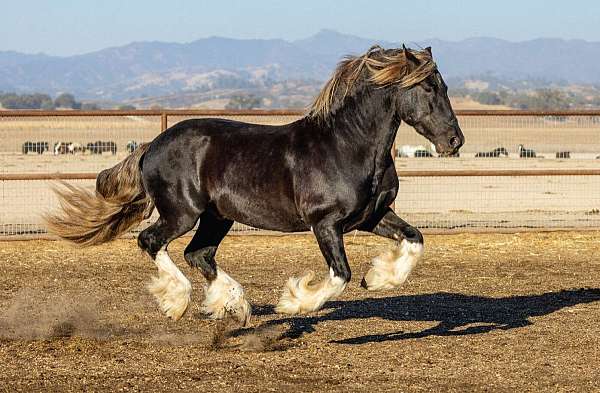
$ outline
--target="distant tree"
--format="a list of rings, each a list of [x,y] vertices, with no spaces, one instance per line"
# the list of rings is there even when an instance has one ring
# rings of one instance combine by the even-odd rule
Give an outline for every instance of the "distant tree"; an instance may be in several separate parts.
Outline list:
[[[491,92],[485,91],[484,92],[474,93],[470,96],[479,103],[486,105],[499,105],[503,104],[503,102],[499,94],[495,92]]]
[[[262,98],[251,95],[233,95],[230,99],[228,103],[226,104],[225,109],[252,109],[260,107],[262,104]]]
[[[30,96],[30,101],[32,105],[32,106],[36,107],[40,109],[45,109],[49,110],[54,109],[53,105],[53,101],[51,97],[49,95],[45,94],[44,94],[35,93]]]
[[[9,109],[53,109],[51,97],[45,94],[36,93],[19,95],[15,93],[9,93],[0,95],[0,102],[4,108]]]
[[[49,100],[42,102],[40,109],[45,110],[53,110],[56,108],[52,99],[49,99]]]
[[[91,111],[98,110],[101,108],[95,103],[82,103],[81,108],[83,110]]]
[[[468,89],[464,88],[459,88],[455,87],[449,89],[448,94],[451,97],[465,97],[469,95],[470,93],[470,91]]]
[[[75,109],[81,109],[81,103],[77,102],[72,94],[68,93],[63,93],[58,96],[54,99],[54,104],[56,108]]]
[[[538,89],[533,92],[512,94],[507,100],[509,106],[520,109],[541,110],[566,109],[570,107],[571,100],[561,91],[553,89]]]
[[[558,90],[548,89],[538,89],[536,91],[537,103],[537,109],[565,109],[569,108],[569,100],[567,96],[562,92]]]
[[[590,105],[593,107],[600,107],[600,96],[594,96],[590,101]]]
[[[117,107],[118,111],[119,110],[127,111],[136,110],[136,107],[132,105],[128,104],[124,104]]]

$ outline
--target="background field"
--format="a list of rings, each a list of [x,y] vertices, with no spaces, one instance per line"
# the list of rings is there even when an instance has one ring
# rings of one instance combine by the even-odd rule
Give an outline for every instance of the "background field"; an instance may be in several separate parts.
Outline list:
[[[194,284],[193,305],[181,321],[171,322],[162,315],[144,287],[156,270],[147,257],[138,252],[134,240],[121,240],[104,246],[81,250],[53,241],[7,242],[0,247],[0,354],[0,391],[63,391],[67,390],[110,391],[187,390],[251,392],[260,391],[528,391],[594,391],[600,388],[600,275],[600,232],[589,233],[428,235],[424,259],[406,284],[396,291],[366,292],[358,284],[371,258],[390,246],[389,242],[372,236],[346,237],[347,248],[354,279],[340,298],[327,304],[322,311],[292,318],[272,313],[285,279],[311,269],[325,274],[325,265],[312,236],[229,236],[217,254],[220,266],[242,282],[256,313],[248,331],[203,319],[199,312],[203,281],[198,272],[186,267],[181,253],[189,238],[174,242],[169,253]],[[225,331],[236,336],[223,338]]]

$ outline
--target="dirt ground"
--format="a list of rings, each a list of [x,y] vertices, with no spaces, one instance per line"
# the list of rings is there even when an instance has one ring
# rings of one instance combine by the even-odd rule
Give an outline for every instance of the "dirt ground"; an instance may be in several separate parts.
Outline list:
[[[426,255],[404,287],[388,292],[367,292],[358,286],[371,258],[393,244],[374,236],[345,237],[354,279],[340,298],[327,304],[323,310],[304,316],[288,317],[275,314],[273,309],[286,278],[313,269],[324,275],[325,267],[312,236],[229,236],[217,254],[220,266],[244,285],[255,314],[248,329],[205,319],[199,312],[204,282],[199,273],[187,267],[181,254],[188,238],[173,242],[169,253],[194,284],[193,303],[187,314],[178,323],[165,319],[144,287],[156,270],[151,262],[137,250],[134,239],[119,240],[108,245],[78,250],[58,241],[0,242],[0,391],[234,391],[239,392],[280,391],[600,391],[600,232],[557,233],[426,235]]]

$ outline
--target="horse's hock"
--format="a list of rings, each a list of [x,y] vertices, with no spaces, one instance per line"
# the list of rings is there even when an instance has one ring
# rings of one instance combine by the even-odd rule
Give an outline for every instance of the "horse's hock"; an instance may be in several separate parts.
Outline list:
[[[405,219],[425,231],[495,231],[533,229],[600,228],[600,160],[600,112],[582,112],[456,111],[466,140],[459,157],[441,158],[427,154],[395,158],[401,185],[394,208]],[[57,203],[49,189],[53,180],[62,178],[75,184],[93,187],[95,175],[100,171],[121,161],[137,143],[151,141],[162,130],[186,118],[219,117],[264,124],[283,124],[297,119],[302,113],[289,111],[156,111],[52,112],[0,111],[0,238],[45,237],[45,231],[40,221],[41,214],[55,208]],[[397,135],[395,151],[406,145],[431,150],[427,141],[403,123]],[[481,152],[490,152],[504,147],[508,154],[474,157]],[[522,158],[519,153],[519,144],[536,153],[534,157]],[[79,148],[100,142],[109,148],[90,150]],[[233,231],[258,231],[236,224]],[[53,149],[68,142],[64,149]]]

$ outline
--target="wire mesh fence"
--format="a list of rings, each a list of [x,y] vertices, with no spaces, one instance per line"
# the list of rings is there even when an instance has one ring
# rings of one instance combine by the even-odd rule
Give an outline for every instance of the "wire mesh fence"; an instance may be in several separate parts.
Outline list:
[[[559,158],[568,159],[596,159],[600,154],[600,116],[594,115],[504,115],[500,116],[491,114],[477,115],[472,112],[468,115],[459,116],[459,123],[466,136],[466,143],[461,149],[461,158],[543,158],[548,160]],[[411,127],[404,124],[399,129],[397,140],[399,150],[404,145],[420,146],[425,149],[431,149],[430,144],[426,139],[415,133]],[[505,162],[501,164],[494,163],[503,167],[515,167],[523,164]],[[496,155],[484,153],[490,153],[499,148],[504,148],[506,152]],[[531,152],[530,154],[519,154],[519,146]],[[561,155],[557,158],[557,153],[571,153]],[[553,161],[544,161],[549,164]],[[441,165],[446,165],[442,160]],[[533,165],[530,161],[527,165]]]
[[[396,211],[407,221],[423,229],[451,229],[455,230],[478,229],[498,230],[517,229],[600,228],[600,176],[581,176],[484,176],[462,177],[422,177],[400,178],[400,193],[396,202]]]
[[[3,116],[0,111],[0,173],[63,172],[95,172],[115,164],[124,158],[130,152],[132,147],[142,142],[152,140],[161,130],[160,116],[51,116],[19,117]]]
[[[459,113],[457,117],[467,140],[459,157],[438,158],[426,140],[409,127],[402,125],[398,131],[396,141],[396,166],[400,179],[400,188],[395,207],[398,213],[408,221],[424,229],[439,230],[549,228],[600,228],[600,127],[600,113]],[[0,112],[0,238],[8,236],[44,236],[40,215],[57,207],[57,202],[51,191],[51,176],[73,175],[79,179],[70,181],[92,188],[94,174],[119,162],[140,143],[150,141],[164,129],[188,118],[217,117],[262,124],[284,124],[299,118],[302,113],[280,111],[272,112],[171,111],[167,112],[138,111],[130,112],[52,114]],[[238,231],[253,230],[237,223],[233,229]],[[428,154],[414,154],[423,149]]]

